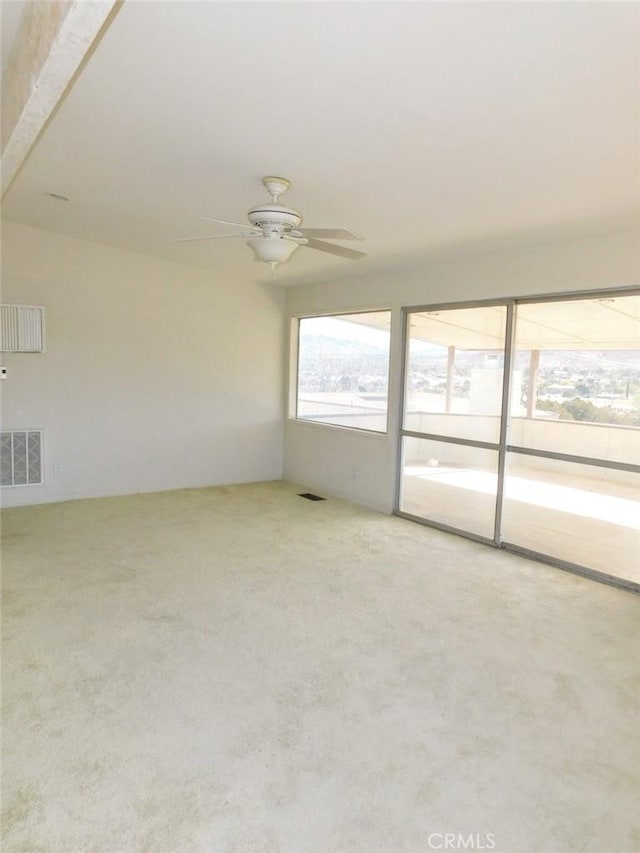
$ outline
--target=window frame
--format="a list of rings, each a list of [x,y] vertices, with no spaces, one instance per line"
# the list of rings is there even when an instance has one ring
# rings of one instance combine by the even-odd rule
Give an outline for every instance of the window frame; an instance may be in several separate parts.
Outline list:
[[[392,373],[392,346],[393,324],[393,308],[387,307],[366,308],[316,313],[308,313],[292,316],[290,320],[290,361],[288,407],[288,420],[297,424],[303,424],[315,428],[344,431],[370,437],[376,437],[385,438],[389,436],[390,422],[390,404]],[[384,429],[369,429],[365,427],[353,426],[308,418],[298,417],[300,346],[300,325],[303,320],[314,319],[339,319],[354,315],[370,314],[385,313],[389,315],[389,333],[387,359],[387,393]]]

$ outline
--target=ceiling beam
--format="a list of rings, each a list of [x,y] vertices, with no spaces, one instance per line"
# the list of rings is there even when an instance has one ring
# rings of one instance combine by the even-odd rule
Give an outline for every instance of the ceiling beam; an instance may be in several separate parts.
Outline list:
[[[109,25],[124,0],[32,0],[26,4],[6,69],[2,77],[1,184],[3,196],[59,103],[70,86],[98,39]]]

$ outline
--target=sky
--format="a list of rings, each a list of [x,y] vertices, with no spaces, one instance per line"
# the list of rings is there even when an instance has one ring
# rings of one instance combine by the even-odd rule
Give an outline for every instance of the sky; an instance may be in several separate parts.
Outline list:
[[[345,319],[339,319],[335,317],[324,317],[304,318],[301,322],[301,334],[318,335],[359,342],[388,349],[389,345],[389,329],[385,330],[369,327],[361,323],[349,321],[346,314]],[[411,351],[417,351],[439,349],[447,349],[430,343],[411,339]],[[382,314],[388,312],[376,312]]]
[[[334,317],[317,317],[313,318],[304,318],[301,322],[301,333],[313,335],[323,335],[340,339],[360,342],[381,347],[389,347],[389,330],[385,330],[368,327],[360,323],[350,321],[346,319],[338,319]]]

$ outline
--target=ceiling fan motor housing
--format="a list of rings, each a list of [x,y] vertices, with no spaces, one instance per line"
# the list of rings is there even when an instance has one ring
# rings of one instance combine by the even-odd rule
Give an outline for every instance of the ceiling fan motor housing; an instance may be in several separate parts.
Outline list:
[[[254,206],[250,208],[247,215],[248,219],[252,226],[260,228],[267,231],[282,232],[286,232],[299,227],[302,221],[302,217],[298,210],[271,203],[267,203]]]

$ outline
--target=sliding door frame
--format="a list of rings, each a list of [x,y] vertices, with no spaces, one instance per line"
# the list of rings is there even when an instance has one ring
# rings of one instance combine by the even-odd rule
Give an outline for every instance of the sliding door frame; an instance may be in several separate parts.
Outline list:
[[[640,594],[640,583],[557,558],[504,540],[502,534],[502,522],[507,455],[511,453],[636,473],[640,473],[640,465],[529,448],[509,444],[510,405],[515,338],[518,305],[588,300],[619,296],[640,295],[640,288],[633,286],[556,294],[412,306],[402,307],[402,342],[400,413],[396,459],[396,471],[394,515],[476,541],[604,583]],[[503,381],[501,402],[499,439],[497,443],[421,432],[405,429],[405,410],[407,399],[407,373],[410,346],[409,317],[415,313],[477,308],[482,307],[506,307]],[[401,507],[403,469],[403,443],[405,437],[410,437],[491,450],[498,453],[497,486],[493,538],[488,537],[402,511]]]

